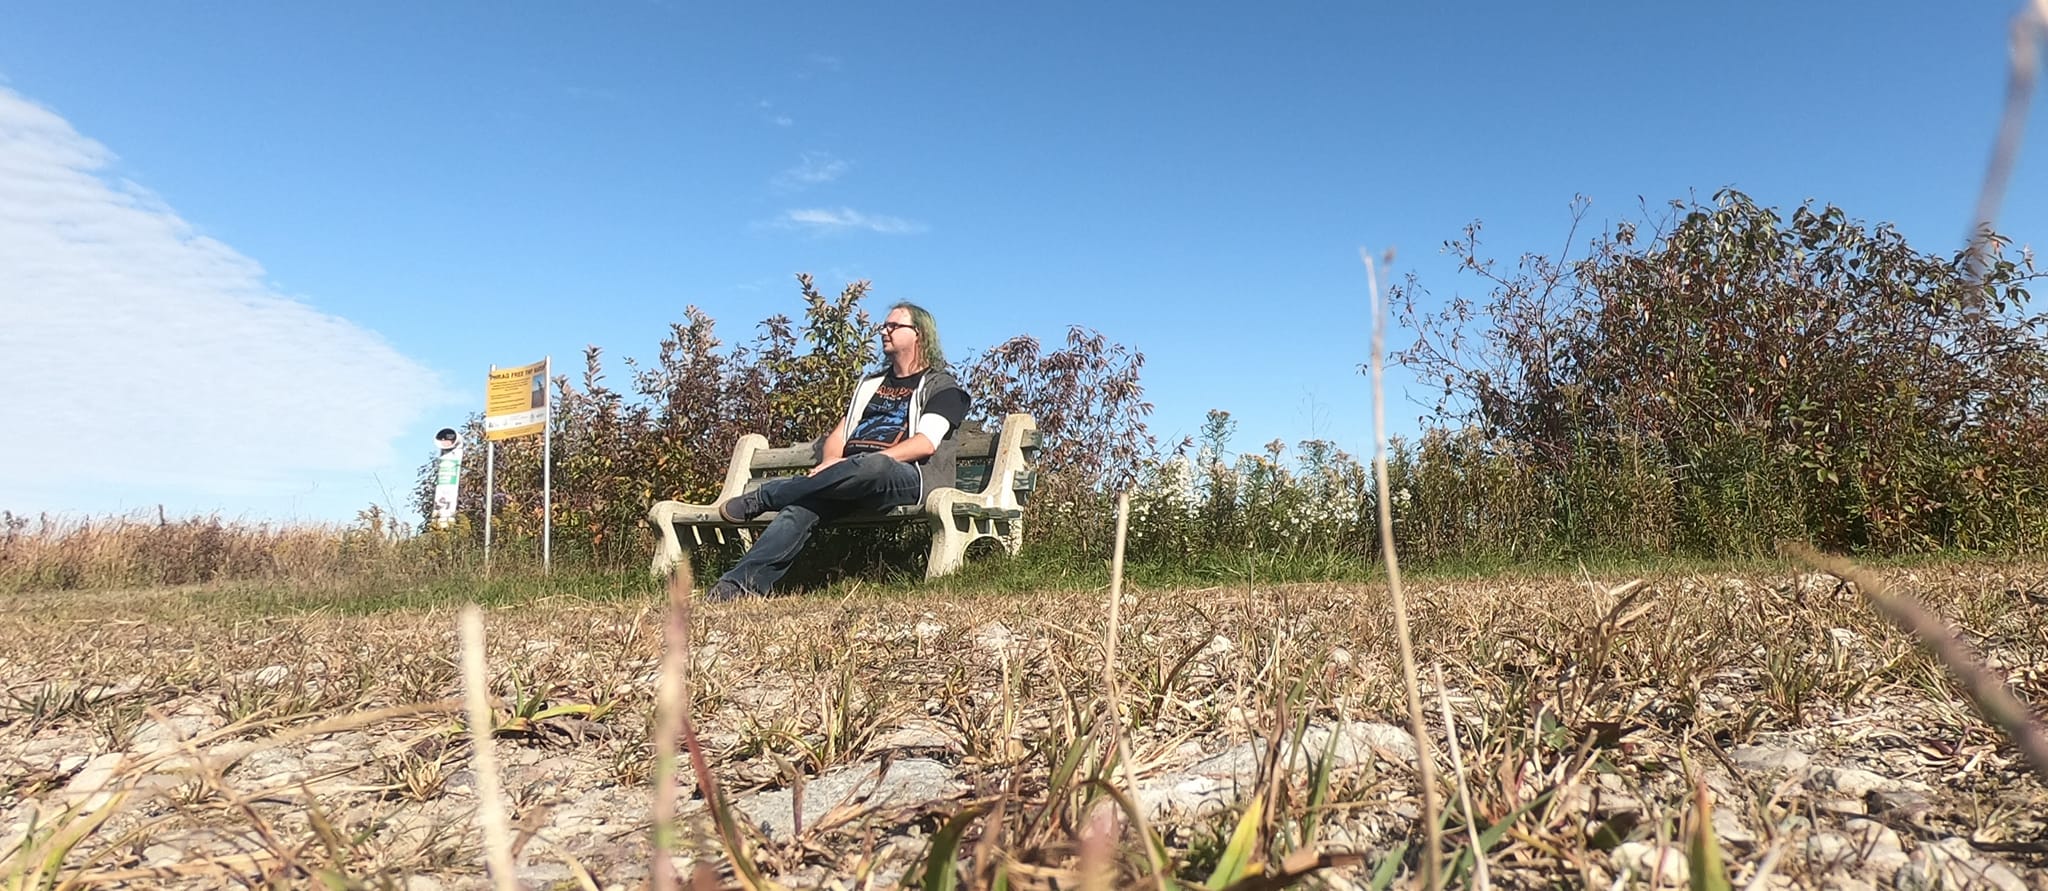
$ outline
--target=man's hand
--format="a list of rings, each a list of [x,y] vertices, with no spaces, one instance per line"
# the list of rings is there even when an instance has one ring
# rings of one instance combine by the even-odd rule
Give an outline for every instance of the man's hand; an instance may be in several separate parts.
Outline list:
[[[815,476],[833,465],[845,460],[843,457],[833,457],[825,460],[817,465],[808,472],[808,476]]]

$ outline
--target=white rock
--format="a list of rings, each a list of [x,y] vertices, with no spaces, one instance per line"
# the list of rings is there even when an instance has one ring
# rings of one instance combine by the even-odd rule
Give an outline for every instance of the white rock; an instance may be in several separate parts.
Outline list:
[[[1884,824],[1869,819],[1850,819],[1845,824],[1845,831],[1849,838],[1855,841],[1861,850],[1870,851],[1903,851],[1903,842],[1899,833]]]
[[[1803,574],[1795,578],[1794,584],[1799,591],[1809,593],[1828,591],[1840,584],[1839,580],[1829,574],[1817,572]]]
[[[94,738],[86,736],[60,736],[44,736],[28,741],[22,749],[22,757],[27,758],[33,756],[47,756],[53,759],[66,755],[89,751],[94,744]]]
[[[112,685],[99,685],[88,689],[83,692],[84,697],[91,702],[97,702],[107,699],[132,694],[140,688],[144,679],[138,675]]]
[[[1746,826],[1735,812],[1726,807],[1715,807],[1712,812],[1711,820],[1716,837],[1725,845],[1744,846],[1754,845],[1758,839],[1755,833]]]
[[[1857,818],[1848,820],[1845,824],[1844,834],[1854,845],[1858,856],[1857,873],[1877,881],[1890,881],[1911,859],[1904,851],[1901,836],[1894,830],[1875,821]]]
[[[1018,650],[1017,636],[1005,625],[999,621],[992,621],[974,630],[971,636],[972,644],[992,656],[1015,656]]]
[[[864,751],[870,755],[892,750],[937,751],[953,754],[961,754],[962,748],[958,741],[941,726],[933,722],[919,721],[882,731],[869,741]]]
[[[1232,777],[1184,773],[1175,773],[1141,780],[1133,798],[1135,803],[1148,814],[1149,819],[1158,819],[1177,813],[1200,819],[1225,813],[1250,791],[1247,785]]]
[[[1966,840],[1961,838],[1948,838],[1930,847],[1930,856],[1945,856],[1947,861],[1945,865],[1950,887],[1991,888],[1997,891],[2029,891],[2029,884],[2009,866],[1993,855],[1979,852]]]
[[[880,765],[875,763],[851,765],[822,773],[805,784],[804,826],[814,826],[827,812],[844,806],[864,811],[926,804],[959,796],[969,790],[952,769],[934,760],[910,758],[891,762],[885,775],[878,775]],[[741,797],[732,806],[772,838],[788,838],[793,831],[792,790],[783,789]]]
[[[574,880],[575,876],[565,863],[546,861],[529,863],[516,869],[517,876],[523,886],[553,887],[557,883],[566,883]]]
[[[1256,738],[1202,758],[1180,771],[1141,780],[1135,798],[1155,816],[1179,811],[1201,817],[1225,811],[1243,799],[1258,781],[1258,770],[1268,742]],[[1412,763],[1417,756],[1413,737],[1399,728],[1383,723],[1353,721],[1339,725],[1323,724],[1310,727],[1303,737],[1299,751],[1290,748],[1288,770],[1306,771],[1328,751],[1335,769],[1351,768],[1372,762],[1381,753]]]
[[[1893,884],[1898,891],[1931,891],[1935,889],[1986,888],[2002,891],[2028,891],[2028,884],[2009,867],[1993,858],[1978,855],[1964,839],[1951,838],[1924,847],[1895,873]]]
[[[1407,731],[1389,724],[1378,722],[1350,721],[1338,726],[1324,725],[1312,726],[1304,735],[1302,746],[1304,758],[1295,761],[1297,768],[1305,767],[1309,758],[1319,758],[1331,741],[1332,734],[1336,734],[1334,754],[1337,767],[1350,767],[1369,762],[1383,751],[1412,764],[1418,755],[1414,737]]]
[[[181,740],[189,740],[213,728],[213,721],[205,716],[187,715],[178,715],[167,718],[164,722],[148,719],[136,733],[131,744],[131,749],[141,755],[160,755],[173,752],[181,748]]]
[[[1556,797],[1556,807],[1560,813],[1599,818],[1605,818],[1624,813],[1641,814],[1644,809],[1642,803],[1635,797],[1623,792],[1614,791],[1606,786],[1586,783],[1575,783],[1562,789]],[[1718,834],[1724,812],[1716,811],[1715,815]]]
[[[1832,832],[1819,832],[1806,838],[1804,846],[1807,857],[1823,868],[1837,868],[1860,860],[1861,856],[1854,841],[1844,835]]]
[[[2030,887],[2026,880],[2011,867],[2001,862],[1990,862],[1985,864],[1982,872],[1977,875],[1977,879],[2002,891],[2030,891]]]
[[[1612,861],[1617,871],[1625,869],[1654,886],[1677,886],[1689,882],[1689,866],[1686,856],[1681,849],[1673,845],[1660,845],[1643,842],[1628,842],[1617,847],[1612,854]]]
[[[120,789],[115,773],[124,759],[120,753],[107,753],[93,758],[82,767],[66,786],[65,793],[73,805],[86,813],[97,811],[111,801]]]
[[[1869,811],[1863,799],[1859,797],[1852,798],[1844,797],[1830,797],[1816,802],[1816,807],[1822,811],[1839,815],[1850,816],[1868,815]]]
[[[1219,634],[1212,637],[1199,653],[1199,655],[1212,658],[1227,656],[1236,651],[1235,644],[1226,637]]]
[[[1834,792],[1844,797],[1860,799],[1873,791],[1897,791],[1915,788],[1918,784],[1886,777],[1867,770],[1856,768],[1823,768],[1813,772],[1806,784],[1809,789],[1821,792]]]
[[[1729,754],[1732,761],[1746,770],[1762,772],[1796,772],[1806,767],[1810,761],[1810,756],[1798,750],[1787,748],[1748,745],[1735,747]]]

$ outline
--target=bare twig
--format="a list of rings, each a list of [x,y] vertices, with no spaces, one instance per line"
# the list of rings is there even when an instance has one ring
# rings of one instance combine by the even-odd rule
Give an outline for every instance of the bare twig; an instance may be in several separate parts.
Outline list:
[[[1423,821],[1427,845],[1422,857],[1424,887],[1432,891],[1439,887],[1441,831],[1434,769],[1404,593],[1402,586],[1392,526],[1383,376],[1385,313],[1377,286],[1376,268],[1372,257],[1363,249],[1359,252],[1366,268],[1373,321],[1370,362],[1374,413],[1375,446],[1374,471],[1377,486],[1378,516],[1382,551],[1388,573],[1390,595],[1408,709],[1417,752],[1417,772],[1423,800]]]
[[[1973,277],[1983,273],[1990,249],[1986,235],[1996,221],[2009,178],[2021,147],[2025,122],[2039,63],[2039,46],[2048,31],[2048,0],[2035,0],[2012,19],[2009,49],[2010,66],[2005,109],[1968,235],[1968,270]]]
[[[494,886],[499,891],[515,891],[519,886],[514,869],[511,833],[503,799],[493,741],[493,719],[484,651],[484,635],[481,614],[477,606],[471,603],[461,610],[459,622],[461,634],[465,700],[472,745],[472,766],[477,780],[478,816],[483,831],[486,859]]]
[[[1966,694],[1979,710],[2006,733],[2043,783],[2048,783],[2048,733],[2032,716],[2026,704],[2013,695],[1996,672],[1984,663],[1942,620],[1925,610],[1911,595],[1894,593],[1886,579],[1844,558],[1823,554],[1800,543],[1786,546],[1793,556],[1815,567],[1854,584],[1879,613],[1912,635],[1956,676]]]

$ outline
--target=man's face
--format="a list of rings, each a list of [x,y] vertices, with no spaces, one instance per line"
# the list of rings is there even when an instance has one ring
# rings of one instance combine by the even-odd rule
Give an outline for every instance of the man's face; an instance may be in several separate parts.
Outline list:
[[[896,308],[891,311],[879,328],[885,355],[893,357],[904,351],[913,351],[917,349],[918,333],[911,323],[912,319],[909,310],[902,308]]]

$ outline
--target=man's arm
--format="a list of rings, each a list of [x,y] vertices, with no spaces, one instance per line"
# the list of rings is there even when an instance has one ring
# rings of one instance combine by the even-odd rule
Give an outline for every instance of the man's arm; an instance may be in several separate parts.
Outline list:
[[[910,463],[928,458],[936,452],[936,445],[922,432],[879,452],[901,462]]]
[[[842,418],[825,438],[821,447],[821,457],[819,463],[809,471],[809,475],[814,475],[843,459],[846,436],[844,419]]]
[[[828,463],[841,459],[844,455],[844,450],[846,438],[845,429],[845,422],[843,417],[825,438],[822,446],[821,457],[821,463]]]
[[[922,414],[918,425],[922,431],[886,449],[882,453],[903,462],[909,463],[923,460],[935,454],[938,441],[960,425],[970,406],[965,392],[956,387],[949,387],[934,395]]]

